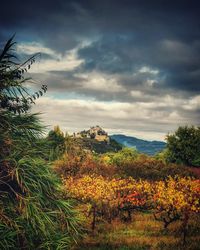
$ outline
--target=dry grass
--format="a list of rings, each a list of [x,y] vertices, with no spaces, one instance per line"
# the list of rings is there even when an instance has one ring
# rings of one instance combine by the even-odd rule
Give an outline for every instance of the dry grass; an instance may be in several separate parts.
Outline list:
[[[179,228],[181,224],[177,222],[170,225],[169,229],[164,230],[161,222],[155,221],[152,214],[140,213],[136,213],[133,217],[133,221],[130,223],[123,223],[118,220],[113,221],[111,225],[105,222],[99,222],[98,226],[95,232],[91,232],[87,234],[79,245],[74,248],[79,250],[81,249],[94,250],[98,249],[105,250],[112,250],[116,249],[125,250],[147,250],[145,249],[154,250],[160,249],[165,250],[196,250],[200,249],[200,229],[199,218],[191,220],[189,227],[189,233],[186,245],[183,246],[181,238]]]

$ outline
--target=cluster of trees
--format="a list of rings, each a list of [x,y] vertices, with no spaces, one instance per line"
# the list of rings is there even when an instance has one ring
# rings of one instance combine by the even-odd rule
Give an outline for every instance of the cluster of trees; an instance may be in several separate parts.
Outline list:
[[[53,172],[49,163],[45,157],[46,149],[40,145],[42,139],[43,127],[36,114],[31,114],[29,110],[34,101],[46,92],[46,87],[44,84],[39,91],[32,94],[24,86],[30,79],[25,78],[25,73],[35,61],[35,55],[23,63],[18,63],[14,50],[15,44],[11,38],[6,44],[0,54],[0,145],[1,143],[0,152],[0,249],[64,249],[76,239],[78,235],[79,220],[78,215],[73,206],[71,201],[64,199],[60,187],[61,183]]]
[[[174,163],[168,162],[158,155],[153,157],[144,154],[140,154],[134,149],[129,148],[125,148],[120,151],[116,153],[109,153],[105,154],[105,159],[107,163],[116,166],[118,171],[120,175],[125,177],[130,176],[136,179],[142,178],[143,179],[156,180],[165,179],[169,175],[173,176],[177,175],[184,176],[192,176],[194,175],[189,168],[183,165],[178,165]]]
[[[102,217],[110,222],[114,218],[119,217],[124,220],[131,221],[133,211],[140,210],[138,211],[151,210],[154,214],[155,219],[163,222],[164,228],[166,228],[173,222],[178,220],[182,221],[181,227],[184,237],[184,242],[186,237],[188,221],[194,213],[198,214],[200,210],[199,202],[200,198],[200,181],[189,178],[177,177],[175,178],[169,177],[164,181],[160,181],[152,182],[144,180],[136,180],[130,177],[125,179],[110,179],[100,176],[90,175],[84,175],[81,177],[70,177],[63,180],[67,191],[65,196],[69,197],[71,196],[76,199],[90,205],[88,214],[92,216],[92,229],[94,230],[97,216]],[[125,212],[128,215],[124,215]]]
[[[135,149],[125,148],[115,153],[107,153],[99,155],[84,150],[76,146],[72,147],[73,146],[69,147],[70,143],[68,140],[68,148],[66,152],[59,159],[54,162],[54,168],[57,173],[61,176],[66,178],[70,176],[81,176],[85,174],[94,174],[101,175],[105,177],[132,177],[135,179],[145,179],[153,181],[154,180],[162,180],[166,179],[168,175],[174,176],[178,175],[183,177],[186,176],[190,176],[191,177],[196,175],[189,168],[183,165],[178,165],[174,163],[167,163],[160,159],[142,154],[139,154]],[[73,141],[71,141],[71,145],[73,145]]]

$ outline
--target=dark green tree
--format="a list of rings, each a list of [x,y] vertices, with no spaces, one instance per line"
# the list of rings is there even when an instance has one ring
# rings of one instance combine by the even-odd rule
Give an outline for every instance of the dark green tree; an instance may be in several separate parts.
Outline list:
[[[0,249],[65,249],[69,247],[70,242],[76,238],[78,234],[77,230],[78,224],[77,212],[73,209],[72,202],[68,200],[63,200],[59,180],[51,169],[51,165],[40,157],[40,149],[36,146],[38,138],[41,138],[43,127],[40,123],[37,115],[28,112],[30,107],[34,100],[43,94],[46,90],[45,84],[40,91],[32,94],[24,86],[30,79],[25,78],[25,73],[29,68],[35,59],[34,55],[23,64],[18,64],[14,52],[14,44],[13,39],[10,39],[0,53],[0,158]]]
[[[175,133],[173,134],[169,134],[167,137],[167,155],[168,161],[172,162],[177,163],[194,166],[200,166],[200,127],[196,127],[192,126],[188,127],[189,126],[185,126],[183,127],[179,127]]]
[[[49,132],[47,138],[47,142],[49,146],[50,152],[50,160],[54,160],[58,158],[63,155],[63,154],[66,150],[66,142],[64,134],[61,130],[59,126],[58,125],[54,127],[54,129]]]

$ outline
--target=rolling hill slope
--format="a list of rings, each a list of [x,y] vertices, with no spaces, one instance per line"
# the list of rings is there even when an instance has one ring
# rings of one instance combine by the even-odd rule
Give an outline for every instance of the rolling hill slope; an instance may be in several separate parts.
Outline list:
[[[120,134],[115,134],[117,135],[111,135],[110,137],[115,140],[119,143],[127,147],[129,147],[136,148],[139,152],[144,153],[149,155],[153,155],[159,152],[165,148],[166,144],[165,142],[159,141],[150,141],[139,139],[135,137],[128,136]]]

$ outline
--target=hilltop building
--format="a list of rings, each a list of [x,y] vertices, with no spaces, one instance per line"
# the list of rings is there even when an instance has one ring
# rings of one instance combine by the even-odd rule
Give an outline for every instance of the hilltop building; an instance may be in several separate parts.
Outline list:
[[[98,141],[103,141],[108,143],[108,144],[110,143],[110,139],[107,133],[107,132],[104,131],[99,125],[91,127],[89,130],[84,130],[80,132],[76,133],[74,133],[74,137],[77,138],[87,138],[94,139]]]

